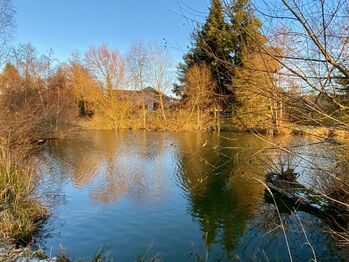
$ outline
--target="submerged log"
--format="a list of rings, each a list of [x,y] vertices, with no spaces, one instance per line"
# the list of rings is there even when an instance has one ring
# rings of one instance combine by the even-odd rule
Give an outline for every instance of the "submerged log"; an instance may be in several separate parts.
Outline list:
[[[267,185],[273,194],[276,201],[281,199],[284,204],[291,206],[292,210],[294,209],[304,211],[325,219],[338,224],[347,226],[349,223],[349,208],[333,200],[326,198],[326,196],[319,194],[312,190],[305,187],[297,181],[297,175],[290,171],[287,173],[280,174],[274,173],[268,173],[265,180]],[[267,202],[274,202],[269,192],[267,190],[265,194]]]

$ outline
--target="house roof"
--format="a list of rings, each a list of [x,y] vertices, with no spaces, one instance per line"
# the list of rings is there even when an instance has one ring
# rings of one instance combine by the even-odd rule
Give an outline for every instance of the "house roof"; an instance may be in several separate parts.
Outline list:
[[[136,97],[144,93],[145,94],[148,96],[158,97],[160,94],[161,93],[163,97],[163,98],[171,100],[170,99],[172,98],[165,94],[158,91],[152,87],[147,87],[141,90],[132,90],[116,89],[112,90],[112,91],[115,96],[123,98],[127,98]]]

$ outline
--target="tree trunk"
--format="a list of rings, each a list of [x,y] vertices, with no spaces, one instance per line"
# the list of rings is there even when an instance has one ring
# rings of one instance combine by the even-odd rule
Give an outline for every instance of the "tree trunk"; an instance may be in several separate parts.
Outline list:
[[[160,104],[163,117],[164,119],[166,127],[167,125],[167,120],[165,112],[165,109],[163,101],[163,97],[161,92],[159,92]]]
[[[146,129],[146,114],[145,99],[144,91],[142,88],[142,103],[143,119],[143,129]]]

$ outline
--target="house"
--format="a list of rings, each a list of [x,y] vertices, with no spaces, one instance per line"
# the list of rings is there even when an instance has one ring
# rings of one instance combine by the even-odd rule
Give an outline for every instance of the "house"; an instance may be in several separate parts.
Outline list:
[[[143,98],[144,100],[145,108],[150,111],[155,111],[161,108],[161,99],[162,101],[165,109],[169,109],[173,104],[174,103],[174,99],[170,97],[165,94],[158,91],[151,87],[148,87],[138,91],[132,90],[113,90],[113,96],[115,96],[115,98],[119,100],[128,101],[133,104],[138,106],[141,107],[143,106]]]

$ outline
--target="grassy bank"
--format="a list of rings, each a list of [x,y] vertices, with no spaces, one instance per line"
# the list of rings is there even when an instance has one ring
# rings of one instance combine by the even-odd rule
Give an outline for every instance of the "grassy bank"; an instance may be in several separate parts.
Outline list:
[[[81,123],[85,126],[95,129],[104,129],[109,130],[128,129],[137,130],[141,129],[150,130],[175,131],[198,131],[214,129],[214,122],[208,114],[201,114],[199,118],[198,118],[197,114],[188,110],[180,110],[166,111],[165,116],[160,112],[156,111],[146,113],[145,122],[145,126],[144,124],[142,112],[138,110],[126,115],[121,115],[115,112],[114,112],[109,115],[101,112],[95,115],[91,118],[85,118]],[[110,115],[115,116],[115,118],[110,117]]]
[[[0,152],[0,242],[8,246],[15,247],[26,247],[31,244],[40,227],[48,214],[47,210],[34,196],[35,184],[34,169],[29,162],[22,159],[18,159],[7,150],[1,147]]]

